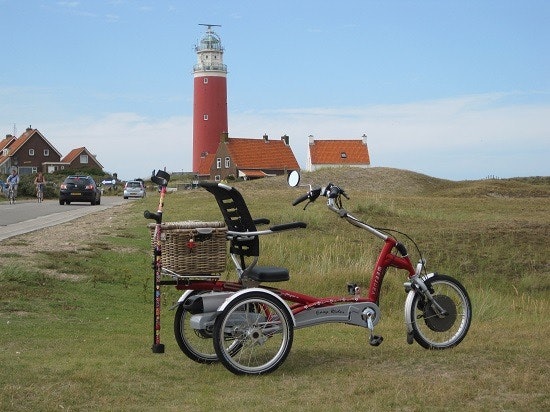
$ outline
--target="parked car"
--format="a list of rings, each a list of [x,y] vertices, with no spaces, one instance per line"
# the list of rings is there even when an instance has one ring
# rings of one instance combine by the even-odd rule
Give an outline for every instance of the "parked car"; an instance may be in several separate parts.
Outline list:
[[[128,199],[130,197],[135,197],[144,198],[146,195],[146,191],[143,182],[138,180],[133,180],[135,181],[128,181],[125,185],[123,195],[124,199]]]
[[[93,205],[99,205],[101,202],[101,191],[97,186],[92,177],[81,175],[71,175],[66,178],[60,187],[59,201],[60,205],[69,204],[72,202],[89,202]]]

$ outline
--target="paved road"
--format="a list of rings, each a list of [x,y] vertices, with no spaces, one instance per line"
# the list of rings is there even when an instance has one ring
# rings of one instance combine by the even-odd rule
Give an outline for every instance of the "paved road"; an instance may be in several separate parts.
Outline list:
[[[129,202],[121,197],[107,196],[103,196],[101,200],[101,205],[92,206],[88,203],[73,203],[70,205],[60,205],[58,200],[45,200],[41,203],[23,200],[11,205],[7,202],[0,202],[0,241],[11,237],[47,227],[67,222],[82,216],[99,211],[108,209],[114,206],[120,205]]]

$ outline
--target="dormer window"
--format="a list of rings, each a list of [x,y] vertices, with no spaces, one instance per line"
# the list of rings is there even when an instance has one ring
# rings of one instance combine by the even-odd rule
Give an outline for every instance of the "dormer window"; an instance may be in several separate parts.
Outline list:
[[[346,152],[341,152],[341,157],[342,159],[346,159],[347,157],[347,156]]]

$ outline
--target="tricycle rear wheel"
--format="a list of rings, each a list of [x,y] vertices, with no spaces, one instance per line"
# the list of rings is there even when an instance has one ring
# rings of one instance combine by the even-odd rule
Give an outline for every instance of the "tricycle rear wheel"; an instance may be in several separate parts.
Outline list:
[[[239,375],[247,374],[254,375],[272,372],[283,363],[290,351],[293,339],[293,325],[292,318],[286,305],[277,298],[266,292],[254,291],[242,294],[230,301],[222,312],[216,319],[214,330],[214,347],[219,359],[230,372]]]
[[[207,329],[203,330],[196,330],[191,327],[190,320],[192,314],[188,311],[180,304],[177,309],[174,320],[174,332],[177,343],[184,354],[195,362],[210,364],[218,361],[218,357],[214,349],[212,337],[212,331]],[[192,296],[203,292],[196,292],[189,295]]]

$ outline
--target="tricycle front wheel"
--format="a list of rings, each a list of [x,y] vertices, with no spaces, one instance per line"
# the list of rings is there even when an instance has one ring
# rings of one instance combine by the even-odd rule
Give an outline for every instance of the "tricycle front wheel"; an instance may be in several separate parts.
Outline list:
[[[456,346],[463,340],[467,333],[471,322],[472,312],[470,300],[465,288],[455,279],[449,276],[437,274],[428,279],[425,283],[437,304],[445,310],[446,314],[442,316],[421,293],[417,292],[412,300],[411,306],[407,311],[410,317],[407,321],[411,325],[414,339],[423,347],[429,349],[444,349]]]

